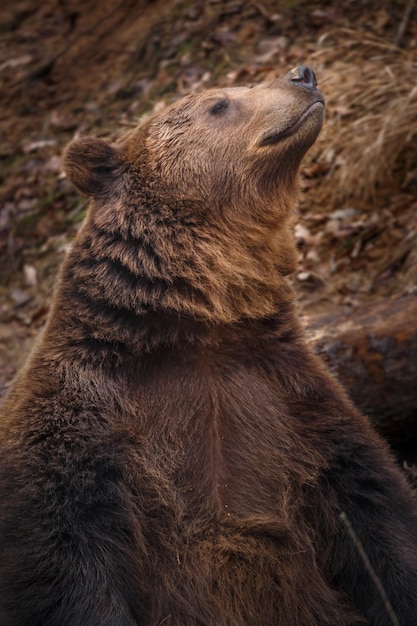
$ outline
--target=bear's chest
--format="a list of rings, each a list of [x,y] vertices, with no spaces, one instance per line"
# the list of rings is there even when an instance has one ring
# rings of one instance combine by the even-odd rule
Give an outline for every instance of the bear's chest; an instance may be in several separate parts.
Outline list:
[[[150,585],[148,623],[201,624],[238,625],[287,624],[286,614],[299,611],[299,625],[309,624],[298,604],[314,568],[314,551],[311,537],[302,521],[306,487],[316,479],[319,470],[318,453],[310,443],[280,388],[258,368],[230,366],[218,368],[167,363],[154,378],[151,369],[138,386],[141,390],[137,397],[138,407],[136,463],[134,472],[137,479],[135,489],[139,504],[142,537],[147,550],[144,565]],[[284,584],[280,574],[284,570],[293,572],[294,576]],[[188,601],[193,598],[192,612]],[[195,584],[198,579],[198,598]]]
[[[297,493],[317,476],[318,464],[317,457],[299,423],[277,386],[256,368],[238,367],[209,368],[194,366],[162,369],[157,380],[152,377],[141,381],[141,392],[138,397],[138,419],[135,427],[139,443],[135,456],[137,462],[136,471],[139,483],[146,482],[146,488],[165,493],[167,500],[174,502],[178,515],[191,514],[221,520],[229,518],[243,518],[267,511],[280,516],[291,492]]]

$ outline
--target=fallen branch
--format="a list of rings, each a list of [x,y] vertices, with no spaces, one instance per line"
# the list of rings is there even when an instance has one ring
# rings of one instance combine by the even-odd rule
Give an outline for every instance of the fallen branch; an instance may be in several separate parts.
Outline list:
[[[417,299],[414,295],[400,298],[362,307],[349,313],[341,312],[312,316],[305,319],[308,332],[314,345],[315,352],[321,355],[345,387],[355,404],[370,417],[377,428],[393,441],[400,441],[417,436]]]

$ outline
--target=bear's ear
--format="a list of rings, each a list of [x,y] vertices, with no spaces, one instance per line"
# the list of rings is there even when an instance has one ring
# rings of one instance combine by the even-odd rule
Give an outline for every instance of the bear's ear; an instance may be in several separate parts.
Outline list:
[[[67,177],[74,185],[82,195],[96,197],[111,194],[123,169],[123,162],[116,149],[101,139],[87,137],[72,141],[68,146],[64,154],[64,167]]]

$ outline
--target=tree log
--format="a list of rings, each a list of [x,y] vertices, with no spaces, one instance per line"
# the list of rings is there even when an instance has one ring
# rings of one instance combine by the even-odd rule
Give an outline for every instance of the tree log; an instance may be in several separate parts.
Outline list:
[[[393,442],[401,442],[417,436],[417,298],[413,296],[407,296],[362,307],[349,313],[322,314],[304,318],[308,335],[312,340],[315,352],[323,357],[332,371],[341,382],[358,408],[368,415],[378,430]]]

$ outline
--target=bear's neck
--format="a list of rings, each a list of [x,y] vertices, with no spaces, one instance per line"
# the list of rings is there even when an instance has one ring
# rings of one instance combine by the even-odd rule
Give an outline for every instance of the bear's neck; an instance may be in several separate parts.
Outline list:
[[[277,245],[275,241],[259,246],[255,234],[245,233],[246,247],[219,228],[202,238],[199,227],[192,223],[171,225],[167,217],[158,224],[142,221],[135,231],[98,220],[91,214],[78,235],[64,264],[49,326],[56,338],[63,337],[72,345],[91,346],[92,351],[111,349],[112,353],[148,352],[162,346],[174,346],[179,343],[219,343],[247,333],[255,336],[267,328],[288,327],[288,320],[293,318],[292,308],[293,294],[285,276],[292,267],[294,255],[290,237],[286,234]],[[286,245],[289,249],[286,257],[281,251]],[[276,254],[277,246],[281,253]]]

